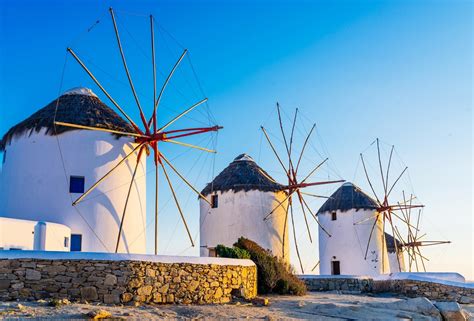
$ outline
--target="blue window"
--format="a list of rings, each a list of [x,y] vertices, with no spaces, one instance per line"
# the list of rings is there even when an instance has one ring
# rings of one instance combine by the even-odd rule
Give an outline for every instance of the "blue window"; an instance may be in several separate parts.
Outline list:
[[[6,150],[4,150],[3,154],[3,158],[2,163],[4,164],[6,161]]]
[[[81,251],[82,249],[82,235],[78,234],[71,234],[71,246],[70,251]]]
[[[84,190],[85,180],[84,176],[70,176],[70,187],[69,192],[72,193],[84,193]]]

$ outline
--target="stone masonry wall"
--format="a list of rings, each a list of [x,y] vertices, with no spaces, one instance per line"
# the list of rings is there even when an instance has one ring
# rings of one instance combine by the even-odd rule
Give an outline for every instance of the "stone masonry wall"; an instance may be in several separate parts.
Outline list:
[[[435,301],[455,301],[461,303],[474,303],[474,289],[454,286],[431,282],[412,280],[388,280],[386,281],[375,281],[374,284],[373,292],[384,292],[399,293],[411,297],[417,297],[422,296]]]
[[[336,290],[352,292],[371,292],[373,287],[373,280],[369,278],[364,279],[356,278],[309,278],[302,277],[309,291],[334,291]]]
[[[373,293],[396,293],[411,297],[425,297],[432,300],[439,301],[455,301],[461,303],[474,303],[474,288],[460,287],[432,282],[409,280],[374,280],[370,278],[315,278],[301,276],[307,286],[309,291],[333,291],[337,290],[350,292]]]
[[[17,299],[30,300],[49,298],[67,298],[71,300],[79,300],[91,302],[103,302],[109,304],[113,304],[133,302],[160,303],[225,303],[231,301],[231,294],[237,294],[247,298],[254,298],[257,294],[257,279],[256,266],[179,263],[164,263],[137,261],[79,260],[8,259],[0,259],[0,300],[13,300]]]

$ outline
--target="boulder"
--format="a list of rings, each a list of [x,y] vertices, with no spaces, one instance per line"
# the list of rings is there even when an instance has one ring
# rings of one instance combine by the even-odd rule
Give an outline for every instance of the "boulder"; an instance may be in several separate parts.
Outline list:
[[[94,301],[98,299],[98,295],[97,290],[96,288],[91,286],[92,287],[83,287],[80,289],[81,295],[82,300],[89,301]]]
[[[26,270],[26,274],[25,276],[26,280],[40,280],[41,278],[41,273],[38,271],[30,269],[28,269]]]
[[[438,309],[442,316],[444,320],[455,321],[467,321],[468,319],[464,312],[460,306],[457,302],[436,302],[435,305]]]

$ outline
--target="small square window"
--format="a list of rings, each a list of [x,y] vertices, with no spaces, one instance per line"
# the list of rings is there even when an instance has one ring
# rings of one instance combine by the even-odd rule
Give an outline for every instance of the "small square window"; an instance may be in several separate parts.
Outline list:
[[[64,247],[68,248],[69,246],[69,237],[64,237]]]
[[[218,206],[218,195],[212,195],[211,198],[211,207],[213,208],[217,208]]]
[[[337,220],[337,215],[336,211],[333,211],[331,214],[332,221],[333,221]]]
[[[85,180],[84,176],[70,176],[70,187],[69,192],[72,193],[84,193]]]

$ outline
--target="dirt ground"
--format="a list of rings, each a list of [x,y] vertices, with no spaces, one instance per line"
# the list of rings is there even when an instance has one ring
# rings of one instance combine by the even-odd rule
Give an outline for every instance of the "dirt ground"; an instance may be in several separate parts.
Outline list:
[[[239,302],[223,305],[159,305],[127,306],[112,306],[75,303],[53,307],[47,301],[33,302],[0,302],[0,319],[24,319],[28,318],[40,320],[75,319],[88,319],[87,314],[102,309],[110,312],[115,319],[135,319],[139,320],[162,319],[256,319],[265,320],[296,319],[319,320],[436,320],[429,307],[424,310],[415,306],[404,298],[385,296],[350,295],[324,292],[326,293],[310,293],[304,297],[282,296],[266,296],[270,301],[269,306],[257,306],[244,302]],[[466,312],[474,313],[474,305],[462,305]]]

